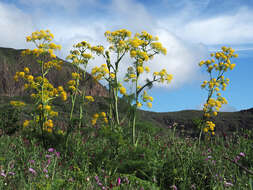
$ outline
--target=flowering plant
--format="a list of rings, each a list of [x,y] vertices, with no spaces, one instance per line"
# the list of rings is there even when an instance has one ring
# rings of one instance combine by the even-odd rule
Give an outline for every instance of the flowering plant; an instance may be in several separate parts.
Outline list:
[[[223,46],[225,47],[221,47],[222,51],[214,53],[211,53],[211,59],[205,61],[201,61],[199,64],[200,67],[205,66],[207,71],[209,75],[209,81],[205,80],[201,85],[201,88],[206,89],[208,92],[208,96],[203,108],[204,115],[200,124],[201,128],[201,132],[200,135],[201,137],[202,129],[205,133],[209,133],[211,135],[215,135],[215,124],[211,121],[209,121],[212,117],[217,116],[217,112],[219,111],[223,104],[227,104],[227,100],[223,97],[221,95],[220,90],[225,91],[227,86],[229,83],[229,78],[225,79],[224,74],[224,73],[228,71],[228,69],[232,70],[235,66],[235,64],[231,63],[230,59],[234,57],[235,58],[239,57],[237,56],[239,55],[235,54],[233,49]],[[211,97],[216,93],[216,99]]]

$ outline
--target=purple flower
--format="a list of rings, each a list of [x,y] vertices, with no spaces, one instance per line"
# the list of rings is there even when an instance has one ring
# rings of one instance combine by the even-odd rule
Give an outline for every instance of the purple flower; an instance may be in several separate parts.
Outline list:
[[[240,160],[240,156],[236,156],[236,159],[235,157],[234,162],[238,162]]]
[[[36,172],[33,168],[29,168],[29,171],[34,174],[36,174]]]
[[[4,173],[4,170],[2,170],[0,175],[4,177],[8,176]]]
[[[48,173],[48,171],[45,167],[43,170],[44,173]]]
[[[245,157],[245,153],[241,152],[239,154],[241,157]]]
[[[47,178],[50,176],[47,174],[44,176]]]
[[[121,182],[120,176],[117,180],[117,184],[118,186],[122,183]]]
[[[51,158],[53,156],[51,155],[46,154],[45,157],[47,158]]]
[[[30,163],[33,164],[36,162],[33,160],[29,160]]]
[[[8,172],[8,174],[12,175],[16,175],[15,174],[14,172]]]
[[[95,176],[96,181],[100,181],[99,180],[98,176]]]
[[[49,147],[48,152],[54,152],[54,148],[50,148]]]
[[[177,187],[175,185],[171,185],[173,186],[170,186],[173,190],[177,190]]]
[[[60,158],[60,152],[55,152],[55,155],[58,157],[56,158]]]

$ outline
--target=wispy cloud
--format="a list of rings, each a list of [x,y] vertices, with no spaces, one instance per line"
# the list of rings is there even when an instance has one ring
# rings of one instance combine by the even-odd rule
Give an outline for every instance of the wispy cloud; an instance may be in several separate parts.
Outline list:
[[[233,14],[224,14],[214,15],[202,18],[201,17],[195,18],[191,20],[185,21],[184,16],[180,17],[176,19],[170,19],[164,18],[159,21],[159,25],[167,26],[166,28],[177,35],[182,37],[182,39],[186,40],[193,43],[203,43],[207,45],[222,44],[232,44],[253,43],[253,37],[252,33],[253,29],[253,20],[251,19],[253,16],[253,11],[246,7],[241,7]]]
[[[14,5],[5,4],[0,2],[0,47],[24,48],[25,40],[25,38],[24,37],[34,30],[34,27],[31,15],[28,14],[19,9]]]

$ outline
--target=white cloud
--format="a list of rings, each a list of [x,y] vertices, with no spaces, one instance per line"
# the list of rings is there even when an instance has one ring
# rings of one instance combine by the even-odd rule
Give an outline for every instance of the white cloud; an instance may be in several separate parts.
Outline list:
[[[145,6],[133,0],[112,0],[112,2],[108,7],[108,12],[109,10],[115,23],[116,20],[115,26],[123,28],[130,29],[134,32],[138,32],[143,30],[147,30],[149,31],[154,27],[155,23],[151,14],[147,11]]]
[[[167,26],[167,29],[173,32],[182,38],[193,43],[203,43],[208,45],[221,44],[236,44],[249,43],[253,43],[253,37],[252,33],[253,29],[253,20],[251,19],[253,16],[253,11],[246,7],[242,7],[233,15],[224,15],[226,14],[216,16],[208,17],[201,19],[194,19],[183,23],[184,17],[179,17],[173,20],[171,19],[165,19],[161,20],[159,24]]]
[[[5,4],[0,2],[0,47],[22,48],[24,48],[25,41],[25,37],[29,34],[34,30],[34,26],[30,15],[25,13],[13,5]]]

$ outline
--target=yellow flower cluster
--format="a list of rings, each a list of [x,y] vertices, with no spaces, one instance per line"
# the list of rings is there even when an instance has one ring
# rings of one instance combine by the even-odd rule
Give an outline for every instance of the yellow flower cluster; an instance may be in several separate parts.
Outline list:
[[[204,103],[204,107],[203,109],[205,117],[209,118],[209,117],[213,116],[217,116],[217,112],[219,111],[223,104],[227,104],[227,100],[224,97],[218,96],[216,100],[212,98],[209,99],[205,105]]]
[[[65,92],[62,86],[59,86],[58,89],[59,96],[61,97],[63,101],[66,101],[67,99],[67,95],[66,90]]]
[[[126,95],[126,88],[120,83],[118,83],[119,90],[122,95]]]
[[[43,130],[48,132],[51,133],[52,133],[52,130],[54,125],[52,120],[50,119],[48,120],[44,123]]]
[[[165,55],[166,55],[167,51],[166,48],[164,48],[160,42],[156,42],[158,41],[158,37],[154,37],[150,34],[143,30],[141,34],[136,33],[135,37],[134,38],[130,40],[131,50],[131,57],[136,57],[137,53],[137,52],[132,51],[138,49],[143,51],[144,49],[144,52],[148,53],[148,57],[151,58],[156,54],[160,53],[160,52]],[[148,60],[145,56],[145,60],[147,61]]]
[[[129,40],[129,42],[132,48],[139,48],[137,47],[141,46],[145,44],[145,41],[138,38],[139,37],[134,37],[134,38]],[[134,55],[133,57],[135,57]]]
[[[104,50],[104,47],[100,45],[98,46],[94,46],[90,49],[94,52],[96,52],[97,55],[103,54]]]
[[[78,90],[79,82],[80,78],[81,80],[81,73],[73,72],[72,75],[71,73],[72,79],[68,81],[67,86],[68,84],[68,88],[72,93],[77,91]]]
[[[130,51],[130,55],[131,57],[137,59],[135,60],[139,60],[137,61],[143,63],[144,61],[148,61],[149,59],[149,54],[148,56],[147,52],[139,50],[134,50],[134,49]]]
[[[14,107],[18,107],[16,108],[22,107],[26,105],[24,102],[20,101],[10,101],[10,104]]]
[[[220,88],[224,91],[229,83],[230,79],[229,81],[229,78],[224,79],[224,76],[220,76],[219,78],[218,76],[218,80],[215,78],[211,79],[209,82],[205,80],[201,85],[201,88],[207,88],[215,90],[217,92],[221,91],[220,90]]]
[[[160,42],[153,42],[152,44],[151,42],[151,47],[158,52],[160,52],[165,55],[167,54],[167,52],[166,48],[164,48]]]
[[[215,57],[217,61],[217,64],[216,61],[214,59],[210,59],[205,61],[201,61],[199,64],[199,66],[203,66],[204,64],[207,68],[207,70],[210,74],[211,73],[213,69],[214,69],[221,72],[223,71],[227,71],[228,69],[233,70],[233,69],[235,66],[235,64],[232,64],[230,60],[230,59],[234,57],[235,58],[239,56],[236,54],[234,54],[234,50],[232,48],[228,48],[224,46],[224,47],[220,48],[223,50],[221,52],[211,53],[211,57]]]
[[[142,107],[142,103],[138,102],[137,101],[137,106],[138,108]]]
[[[94,58],[92,54],[92,52],[97,52],[95,53],[103,52],[103,48],[102,46],[98,46],[92,47],[88,42],[84,41],[83,41],[78,43],[74,45],[73,44],[73,49],[71,50],[69,55],[65,58],[68,60],[71,60],[72,64],[80,66],[81,65],[83,65],[85,69],[90,59]],[[87,52],[88,50],[89,52],[89,53]]]
[[[55,37],[54,36],[49,30],[43,31],[45,30],[39,30],[41,31],[37,31],[33,32],[31,36],[27,36],[26,39],[27,42],[38,40],[43,40],[41,39],[48,41],[53,41],[51,40]]]
[[[45,63],[44,62],[44,66],[43,64],[45,70],[47,70],[53,67],[54,67],[58,70],[61,70],[61,67],[63,63],[62,61],[59,61],[55,59],[50,61],[49,61]]]
[[[94,98],[91,96],[85,96],[85,99],[89,102],[94,102]]]
[[[127,37],[131,37],[131,32],[129,30],[123,29],[119,29],[121,30],[112,31],[114,32],[106,31],[104,34],[106,38],[107,36],[107,39],[110,43],[110,37],[114,38],[118,38],[123,39]]]
[[[27,36],[26,39],[27,42],[32,42],[38,47],[32,50],[26,50],[22,51],[22,56],[32,54],[38,56],[45,53],[49,54],[51,57],[52,58],[56,58],[56,55],[54,54],[54,50],[60,50],[61,48],[61,46],[53,43],[50,43],[54,37],[52,33],[48,30],[44,31],[45,30],[41,30],[32,33],[31,36]]]
[[[80,79],[81,76],[79,75],[82,75],[76,72],[73,72],[71,75],[73,79]]]
[[[151,108],[152,107],[152,103],[150,102],[153,102],[153,97],[149,96],[145,90],[144,91],[142,95],[142,98],[143,102],[146,102],[148,107]],[[138,108],[138,105],[137,106]]]
[[[173,75],[166,73],[168,72],[164,69],[163,69],[159,72],[154,72],[153,75],[156,80],[156,77],[159,77],[157,80],[162,83],[166,81],[168,82],[166,83],[170,83],[173,78]]]
[[[110,77],[112,73],[109,74],[109,69],[108,68],[106,64],[102,64],[101,67],[97,67],[97,66],[92,69],[91,73],[95,80],[101,80],[103,78],[108,80],[107,75],[108,75],[108,73]],[[115,78],[115,74],[113,74],[114,76]]]
[[[131,32],[125,29],[122,29],[111,32],[109,31],[104,32],[106,33],[104,34],[107,39],[107,41],[111,44],[112,44],[109,48],[110,51],[115,51],[116,53],[120,53],[125,52],[129,50],[129,39],[131,36]]]
[[[50,105],[44,105],[44,106],[41,104],[40,103],[37,107],[37,108],[39,111],[43,111],[45,116],[49,116],[53,117],[58,116],[58,112],[56,112],[52,110]]]
[[[68,83],[68,88],[73,92],[75,92],[77,88],[76,87],[76,81],[75,80],[72,80],[68,81],[67,85]]]
[[[215,128],[215,124],[211,121],[206,121],[205,126],[203,130],[204,132],[209,133],[207,132],[211,131],[211,134],[214,135],[215,135],[214,128]]]
[[[29,120],[25,120],[23,124],[23,126],[25,129],[28,125],[29,127],[30,121]]]
[[[95,113],[92,117],[91,124],[94,126],[97,122],[98,119],[101,118],[105,124],[108,124],[108,120],[105,112],[101,112],[99,113]]]

